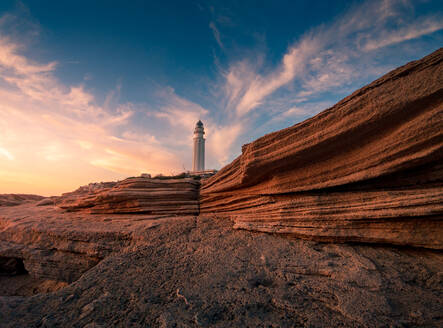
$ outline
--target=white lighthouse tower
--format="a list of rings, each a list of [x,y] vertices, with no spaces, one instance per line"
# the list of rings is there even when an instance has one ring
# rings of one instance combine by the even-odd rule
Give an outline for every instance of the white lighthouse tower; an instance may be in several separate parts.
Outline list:
[[[194,140],[193,157],[193,171],[195,172],[204,171],[205,169],[205,140],[203,136],[205,134],[203,124],[200,119],[196,124],[194,132],[193,142]]]

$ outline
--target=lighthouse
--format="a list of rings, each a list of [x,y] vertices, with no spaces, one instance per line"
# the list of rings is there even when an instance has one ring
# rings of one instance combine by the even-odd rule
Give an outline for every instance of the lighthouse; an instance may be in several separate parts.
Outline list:
[[[196,124],[194,131],[194,135],[193,140],[194,144],[193,149],[193,172],[205,171],[205,140],[203,136],[205,135],[203,124],[200,119]]]

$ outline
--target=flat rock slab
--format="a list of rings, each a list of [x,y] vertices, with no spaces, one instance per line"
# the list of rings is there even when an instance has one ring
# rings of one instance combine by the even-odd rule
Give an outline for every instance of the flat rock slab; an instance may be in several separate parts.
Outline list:
[[[438,251],[365,245],[336,245],[286,238],[274,235],[232,229],[232,221],[201,217],[169,222],[144,230],[141,234],[146,244],[111,254],[69,286],[56,292],[28,297],[0,297],[1,327],[55,326],[66,327],[107,327],[111,326],[188,327],[357,327],[442,326],[443,254]]]
[[[74,281],[108,255],[126,248],[132,248],[139,244],[146,243],[142,234],[144,230],[149,229],[165,222],[180,220],[180,217],[160,215],[102,214],[94,215],[85,213],[67,212],[54,206],[40,206],[34,202],[11,207],[0,207],[0,257],[7,258],[20,259],[23,263],[25,268],[34,278],[70,282]]]

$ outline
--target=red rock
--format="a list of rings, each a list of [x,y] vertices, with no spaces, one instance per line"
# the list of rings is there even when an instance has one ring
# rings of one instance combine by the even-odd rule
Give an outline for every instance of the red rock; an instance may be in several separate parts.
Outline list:
[[[41,200],[45,197],[42,196],[30,194],[0,194],[0,206],[14,206],[22,204],[26,202],[32,202]]]
[[[312,118],[288,128],[264,136],[242,147],[242,155],[203,183],[201,189],[201,213],[213,213],[234,218],[236,228],[291,234],[296,236],[324,241],[336,241],[379,242],[442,249],[443,242],[443,136],[443,48],[422,59],[412,62],[389,73]]]
[[[199,210],[198,203],[198,194],[200,182],[192,178],[170,179],[162,179],[138,177],[136,178],[129,178],[122,181],[99,184],[91,184],[88,186],[82,187],[71,193],[63,194],[56,202],[57,206],[68,211],[82,211],[88,213],[134,213],[180,215],[197,215]]]

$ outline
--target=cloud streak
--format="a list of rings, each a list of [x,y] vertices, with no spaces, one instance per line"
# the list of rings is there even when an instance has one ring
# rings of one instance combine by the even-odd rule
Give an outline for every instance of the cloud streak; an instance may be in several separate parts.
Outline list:
[[[221,49],[224,49],[224,46],[221,40],[220,32],[219,31],[217,27],[214,22],[210,22],[209,27],[212,31],[215,39],[217,43]]]
[[[25,55],[26,44],[17,42],[17,38],[0,34],[0,192],[32,192],[46,195],[68,191],[88,182],[119,179],[144,172],[171,174],[190,168],[192,160],[192,131],[196,121],[201,118],[205,125],[207,144],[207,168],[217,168],[227,163],[240,153],[241,143],[252,141],[251,137],[293,124],[311,116],[331,105],[339,98],[391,68],[390,63],[378,62],[378,58],[388,58],[392,49],[399,53],[414,41],[443,29],[443,17],[438,13],[416,17],[413,4],[405,0],[372,1],[353,7],[346,13],[299,36],[276,61],[270,63],[263,46],[230,57],[229,33],[222,29],[227,26],[232,29],[236,24],[227,18],[211,21],[208,26],[223,54],[215,64],[218,70],[213,81],[204,80],[216,91],[209,95],[211,101],[198,96],[200,89],[193,94],[186,94],[178,87],[160,85],[146,103],[121,102],[120,92],[123,85],[117,81],[115,89],[110,91],[102,102],[87,86],[92,76],[94,81],[100,78],[95,72],[86,73],[79,84],[62,83],[55,74],[64,61],[35,62]]]
[[[371,39],[366,42],[363,48],[364,51],[370,51],[378,49],[421,37],[421,36],[431,34],[440,30],[443,29],[443,24],[442,17],[430,17],[425,19],[415,22],[398,30],[386,32],[387,31],[382,32],[380,36],[376,39]]]
[[[233,108],[240,117],[247,115],[261,106],[265,106],[270,96],[283,87],[292,87],[296,84],[298,91],[294,92],[302,99],[354,82],[360,78],[366,78],[378,70],[373,66],[366,69],[364,60],[372,60],[366,53],[433,33],[443,28],[443,16],[435,14],[417,18],[413,16],[413,5],[407,1],[384,0],[367,2],[362,5],[351,9],[330,24],[317,27],[302,36],[299,41],[290,46],[278,65],[264,74],[258,73],[262,67],[253,65],[246,59],[232,63],[225,74],[225,83],[224,88],[228,105]]]

